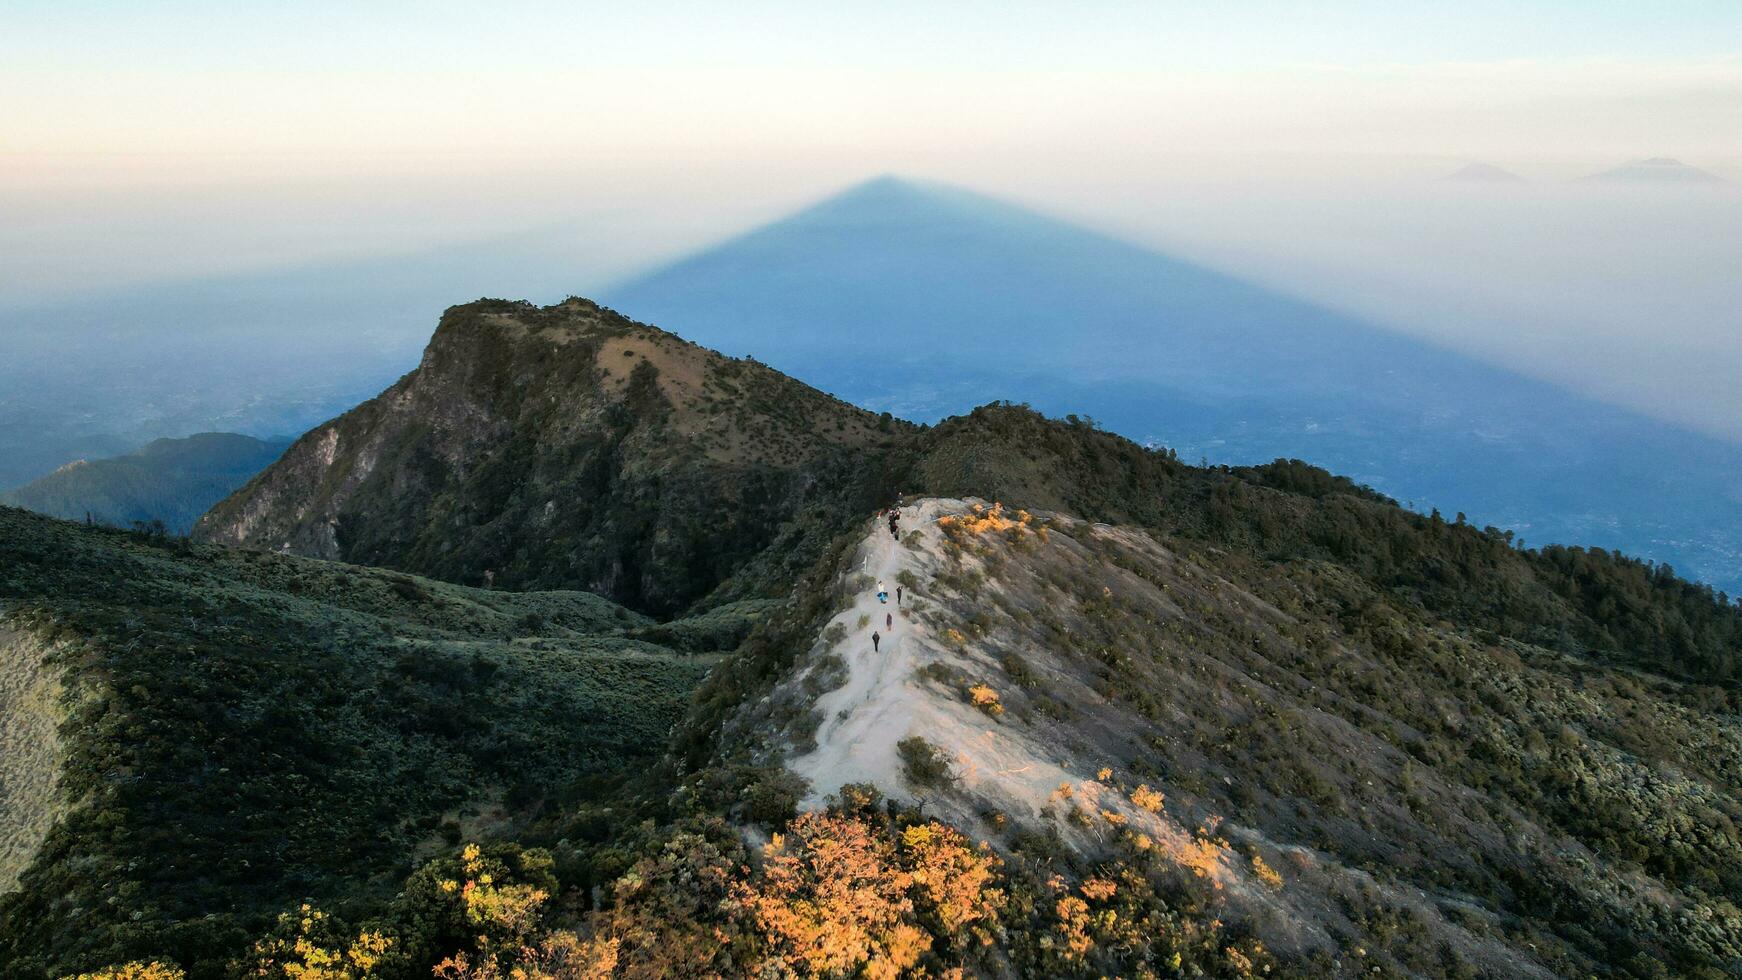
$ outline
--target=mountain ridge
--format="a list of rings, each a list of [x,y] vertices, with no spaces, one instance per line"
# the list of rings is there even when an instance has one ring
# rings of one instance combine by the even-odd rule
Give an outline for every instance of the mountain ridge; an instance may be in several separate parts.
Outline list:
[[[1191,973],[1224,978],[1396,975],[1723,975],[1742,962],[1742,813],[1730,737],[1742,684],[1742,606],[1669,570],[1591,547],[1520,548],[1509,531],[1404,509],[1384,494],[1293,459],[1249,467],[1194,466],[1073,417],[997,402],[923,428],[855,408],[756,362],[728,358],[579,298],[549,307],[490,299],[449,309],[416,371],[352,413],[320,426],[211,514],[198,541],[83,526],[0,508],[0,627],[31,638],[3,652],[37,660],[80,697],[60,726],[63,814],[0,901],[0,958],[30,980],[136,959],[174,960],[200,979],[285,971],[308,955],[368,956],[383,980],[560,963],[622,977],[839,973],[1090,976]],[[392,562],[436,577],[274,553],[281,547]],[[877,514],[901,496],[905,521],[889,530]],[[1002,770],[1044,765],[1057,786]],[[42,661],[57,639],[76,655]]]

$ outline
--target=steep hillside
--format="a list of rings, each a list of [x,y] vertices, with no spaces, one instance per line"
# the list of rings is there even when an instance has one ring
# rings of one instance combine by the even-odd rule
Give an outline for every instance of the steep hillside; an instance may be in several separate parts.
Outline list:
[[[549,807],[627,778],[648,764],[713,658],[679,653],[639,638],[648,621],[593,594],[567,592],[510,594],[462,588],[400,574],[275,555],[225,550],[57,521],[0,507],[0,748],[0,973],[11,979],[50,976],[142,955],[168,956],[210,977],[279,913],[310,899],[341,909],[389,898],[410,868],[464,833],[501,832]],[[720,623],[690,626],[700,636]]]
[[[727,726],[733,744],[755,744],[807,782],[804,806],[819,807],[869,786],[1008,850],[1016,869],[1121,881],[1135,874],[1189,913],[1260,942],[1285,963],[1338,963],[1334,972],[1501,977],[1720,973],[1742,968],[1742,733],[1730,695],[1500,637],[1398,602],[1343,566],[1318,560],[1257,561],[1182,537],[963,500],[929,499],[905,507],[900,541],[876,522],[843,560],[835,610],[769,697],[746,704]],[[1107,923],[1078,967],[1110,975],[1161,963],[1102,944],[1119,933]],[[1109,892],[1093,905],[1118,909]]]
[[[159,439],[128,455],[69,463],[48,475],[0,495],[0,502],[69,520],[90,520],[119,527],[159,521],[171,533],[185,534],[201,515],[279,457],[289,445],[289,439],[264,440],[233,433],[205,433],[179,439]]]
[[[200,521],[194,535],[203,540],[393,567],[458,582],[522,588],[574,588],[594,591],[646,612],[671,613],[709,594],[780,541],[773,565],[801,568],[816,555],[804,534],[787,526],[811,508],[869,507],[881,478],[880,453],[905,426],[862,412],[751,361],[729,359],[575,298],[555,307],[485,300],[447,311],[418,368],[379,397],[305,435],[271,468]],[[763,582],[782,579],[764,568]]]

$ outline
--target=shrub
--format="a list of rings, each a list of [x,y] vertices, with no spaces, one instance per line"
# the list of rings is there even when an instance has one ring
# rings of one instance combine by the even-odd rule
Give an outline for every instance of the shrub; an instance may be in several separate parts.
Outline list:
[[[866,975],[892,977],[915,966],[931,944],[931,937],[910,922],[914,906],[907,894],[914,876],[899,866],[893,844],[858,820],[811,811],[794,820],[787,834],[775,836],[765,851],[765,866],[759,882],[738,885],[736,896],[753,917],[782,972],[794,971],[814,975]]]
[[[1005,709],[997,692],[990,687],[980,683],[969,689],[969,696],[974,706],[990,717],[996,717],[1002,714]]]
[[[947,760],[936,746],[920,736],[909,736],[897,742],[897,750],[902,762],[904,775],[909,782],[919,787],[941,787],[951,780],[951,771]]]
[[[1268,865],[1263,859],[1261,855],[1255,854],[1250,859],[1255,876],[1268,887],[1275,889],[1280,889],[1284,883],[1280,874]]]
[[[156,962],[146,962],[134,961],[122,965],[107,967],[95,972],[78,974],[66,980],[184,980],[186,974],[177,966]]]
[[[373,980],[377,968],[394,942],[380,933],[365,931],[350,939],[340,925],[319,909],[304,903],[298,911],[282,913],[273,932],[255,944],[247,974],[254,977],[293,980]],[[133,976],[123,973],[117,980],[155,980],[150,973]],[[164,976],[172,979],[180,975],[178,971]]]
[[[1162,811],[1165,800],[1164,795],[1145,784],[1137,787],[1131,794],[1131,801],[1141,808],[1153,813],[1158,813]]]

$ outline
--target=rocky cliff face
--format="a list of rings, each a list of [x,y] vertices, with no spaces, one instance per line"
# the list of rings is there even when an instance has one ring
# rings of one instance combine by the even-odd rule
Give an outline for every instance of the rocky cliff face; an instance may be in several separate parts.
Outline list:
[[[203,517],[193,533],[203,540],[391,567],[465,583],[522,588],[578,588],[598,592],[645,612],[670,613],[714,592],[778,541],[793,562],[806,561],[808,535],[793,523],[815,509],[869,506],[898,424],[849,406],[749,360],[726,358],[581,299],[549,307],[485,300],[447,311],[418,368],[375,399],[305,435],[269,470]],[[755,590],[741,581],[726,592]]]

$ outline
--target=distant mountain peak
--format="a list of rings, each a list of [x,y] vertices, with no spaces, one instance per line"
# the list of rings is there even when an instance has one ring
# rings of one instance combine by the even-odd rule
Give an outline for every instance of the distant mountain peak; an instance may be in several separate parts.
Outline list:
[[[1588,176],[1586,180],[1692,183],[1723,183],[1725,178],[1670,157],[1652,157],[1631,162]]]
[[[1490,183],[1514,183],[1523,182],[1524,178],[1513,172],[1494,165],[1480,162],[1471,162],[1456,171],[1441,178],[1442,181],[1455,182]]]

